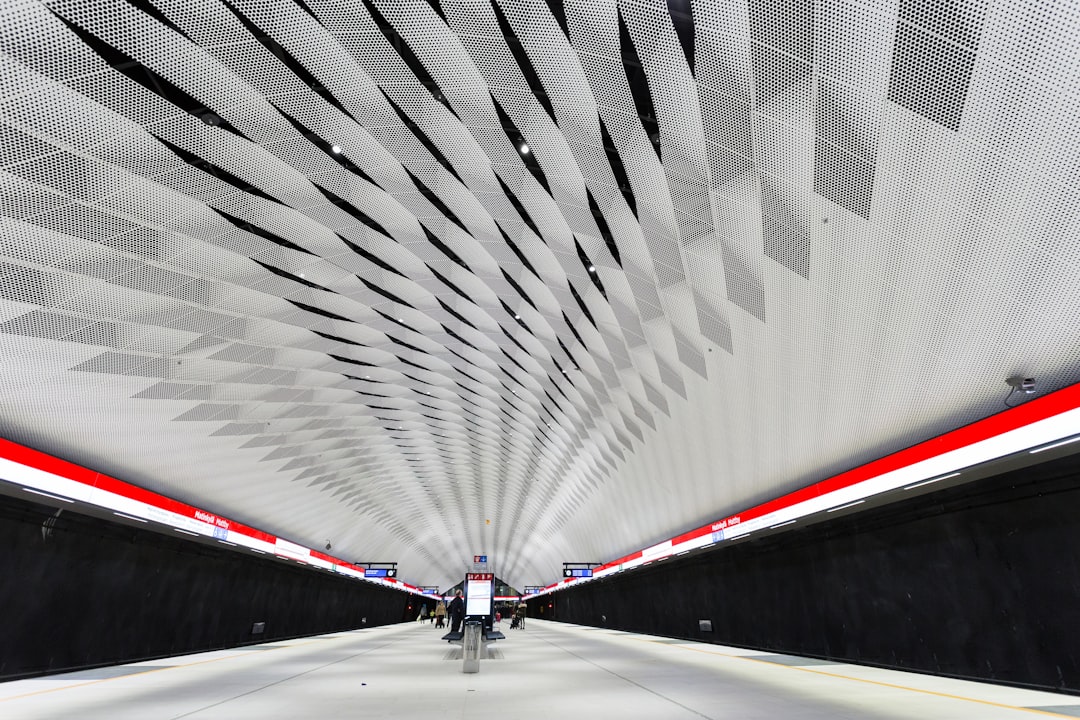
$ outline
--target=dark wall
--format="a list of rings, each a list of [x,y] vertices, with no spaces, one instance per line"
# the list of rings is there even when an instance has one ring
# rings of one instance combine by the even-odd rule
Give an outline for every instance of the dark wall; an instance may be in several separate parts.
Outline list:
[[[0,681],[22,676],[229,647],[256,642],[400,622],[405,618],[408,594],[236,551],[201,544],[66,511],[52,521],[56,509],[0,495]],[[265,621],[265,635],[252,635],[252,625]]]
[[[584,584],[533,602],[529,616],[536,617],[541,601],[548,616],[561,621],[1012,684],[1031,685],[1080,694],[1080,463],[1072,457],[809,527],[648,566],[642,570]],[[699,631],[700,619],[712,620],[712,632]]]

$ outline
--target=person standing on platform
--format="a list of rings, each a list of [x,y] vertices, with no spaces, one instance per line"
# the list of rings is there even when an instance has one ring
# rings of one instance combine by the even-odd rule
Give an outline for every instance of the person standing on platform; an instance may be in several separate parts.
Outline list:
[[[426,603],[421,606],[419,615],[418,616],[417,621],[422,623],[426,621],[428,614]]]
[[[516,609],[515,613],[517,620],[517,625],[518,629],[524,629],[525,618],[526,614],[526,607],[527,607],[525,603],[520,603]]]
[[[465,612],[465,607],[462,595],[462,591],[459,589],[455,591],[455,596],[451,602],[448,609],[451,622],[451,632],[458,632],[460,631]]]
[[[445,602],[439,601],[435,608],[436,628],[445,628],[445,620],[447,612]]]

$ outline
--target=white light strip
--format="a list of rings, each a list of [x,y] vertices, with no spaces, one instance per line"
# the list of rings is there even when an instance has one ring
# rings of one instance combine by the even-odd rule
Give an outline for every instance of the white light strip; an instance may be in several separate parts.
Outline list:
[[[827,510],[827,512],[833,512],[848,508],[864,503],[866,501],[863,499],[849,503],[832,508]]]
[[[770,526],[769,530],[770,529],[774,529],[788,525],[793,524],[797,522],[797,520],[793,519],[791,520],[774,525]]]
[[[1071,438],[1049,445],[1029,450],[1029,454],[1034,454],[1069,444],[1080,441],[1080,436]]]
[[[172,528],[177,532],[182,533],[198,537],[200,535],[197,533],[186,530],[178,528]]]
[[[123,513],[114,511],[113,514],[119,517],[144,523],[149,522],[145,519],[137,517]]]
[[[234,547],[238,546],[234,543],[222,540],[219,539],[218,542],[225,545]]]
[[[260,554],[268,554],[264,551],[253,548],[250,548],[252,552],[254,552]]]
[[[33,489],[34,488],[23,487],[22,489],[27,492],[68,503],[73,503],[74,501],[70,499],[49,493]]]
[[[959,476],[962,473],[956,472],[912,484],[904,487],[903,490],[908,490],[944,480],[950,478]]]

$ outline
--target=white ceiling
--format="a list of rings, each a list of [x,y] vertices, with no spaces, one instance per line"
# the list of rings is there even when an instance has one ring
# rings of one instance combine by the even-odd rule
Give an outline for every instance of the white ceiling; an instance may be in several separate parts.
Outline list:
[[[406,581],[446,587],[460,580],[474,553],[488,553],[500,577],[518,586],[555,581],[564,562],[602,562],[1002,409],[1009,375],[1035,376],[1044,392],[1078,381],[1080,257],[1080,5],[966,0],[638,0],[569,2],[450,0],[7,0],[0,15],[0,434],[312,547],[333,541],[334,554],[351,561],[397,561]]]

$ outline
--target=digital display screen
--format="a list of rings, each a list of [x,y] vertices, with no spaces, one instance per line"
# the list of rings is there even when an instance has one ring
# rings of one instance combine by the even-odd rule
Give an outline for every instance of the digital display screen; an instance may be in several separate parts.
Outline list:
[[[486,616],[492,614],[493,604],[493,581],[486,580],[468,580],[466,588],[466,609],[465,614],[469,616],[480,615]]]

